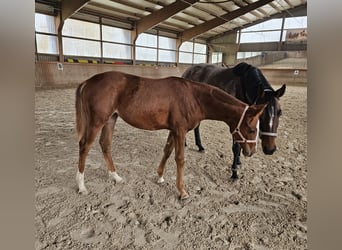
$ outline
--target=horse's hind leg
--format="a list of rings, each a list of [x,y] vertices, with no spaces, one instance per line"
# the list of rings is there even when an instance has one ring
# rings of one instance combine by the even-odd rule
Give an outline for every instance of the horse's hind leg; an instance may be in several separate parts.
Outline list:
[[[109,175],[109,177],[114,179],[117,182],[121,182],[122,178],[116,173],[114,164],[112,158],[111,154],[112,144],[112,139],[114,131],[114,127],[118,116],[117,114],[114,114],[103,127],[102,130],[99,142],[101,147],[106,164],[108,169]]]
[[[172,132],[169,132],[168,139],[167,137],[167,142],[164,148],[164,154],[162,159],[159,165],[157,172],[159,177],[158,182],[159,183],[163,183],[164,181],[163,174],[164,176],[165,167],[166,163],[174,148],[174,138]]]
[[[199,128],[199,124],[194,130],[195,140],[195,142],[198,147],[198,151],[200,152],[204,152],[204,149],[202,145],[201,140]]]
[[[85,164],[86,158],[89,152],[91,144],[92,144],[100,128],[101,127],[95,127],[84,133],[84,134],[79,142],[79,156],[78,171],[76,177],[76,181],[78,185],[79,191],[79,193],[83,194],[87,194],[88,192],[85,186],[84,181],[84,176]]]

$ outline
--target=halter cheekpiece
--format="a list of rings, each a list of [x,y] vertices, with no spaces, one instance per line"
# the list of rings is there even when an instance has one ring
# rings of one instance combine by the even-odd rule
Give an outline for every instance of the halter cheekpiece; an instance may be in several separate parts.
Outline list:
[[[258,133],[259,132],[258,125],[257,126],[257,134],[255,139],[253,140],[249,140],[244,137],[240,131],[240,126],[244,118],[245,114],[249,107],[250,106],[246,106],[242,114],[238,124],[234,131],[232,133],[233,136],[236,133],[240,136],[241,140],[234,140],[234,142],[243,143],[257,143]],[[259,125],[259,120],[258,123]]]

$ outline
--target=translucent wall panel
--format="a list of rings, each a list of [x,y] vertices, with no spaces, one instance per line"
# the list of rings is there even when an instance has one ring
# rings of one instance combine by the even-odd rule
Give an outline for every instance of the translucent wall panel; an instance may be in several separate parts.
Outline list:
[[[192,59],[193,55],[192,53],[179,52],[179,62],[182,63],[187,63],[191,64],[192,63]]]
[[[159,36],[159,48],[165,49],[176,50],[176,39],[165,37]]]
[[[156,48],[157,46],[157,36],[155,35],[147,34],[143,33],[139,35],[136,41],[136,45],[141,46],[153,47]]]
[[[37,50],[38,53],[57,54],[58,54],[57,37],[55,36],[44,35],[36,34]]]
[[[103,43],[103,57],[108,58],[128,59],[132,59],[131,50],[131,46],[118,44],[107,43]]]
[[[194,61],[195,65],[197,63],[206,63],[206,55],[200,54],[194,54]]]
[[[193,43],[191,42],[186,42],[182,43],[179,49],[180,51],[187,52],[191,52],[192,54],[193,50]]]
[[[304,17],[294,17],[286,18],[284,26],[284,29],[294,29],[307,28],[307,18],[306,16]]]
[[[64,54],[66,55],[81,56],[100,57],[101,53],[100,42],[83,40],[70,38],[63,38],[63,44]]]
[[[83,21],[72,19],[66,19],[63,28],[62,35],[67,36],[79,37],[82,38],[95,39],[99,40],[100,38],[100,25],[98,24]]]
[[[137,60],[148,61],[157,61],[157,49],[148,48],[136,47],[136,58]]]
[[[123,29],[107,26],[103,25],[105,26],[102,26],[102,37],[103,41],[110,41],[115,42],[131,44],[131,31]]]
[[[158,61],[163,62],[176,62],[176,51],[164,50],[159,50],[158,57]]]
[[[249,31],[255,31],[270,30],[274,30],[281,29],[282,22],[282,18],[277,18],[279,19],[273,19],[257,24],[247,28],[243,29],[242,32]]]
[[[211,58],[211,63],[215,64],[217,63],[221,63],[222,61],[222,52],[213,52]]]
[[[241,33],[240,43],[249,43],[268,42],[272,42],[279,41],[280,39],[280,30],[278,31],[259,32],[255,32]]]
[[[35,31],[38,32],[42,32],[46,33],[57,34],[55,24],[55,17],[43,14],[35,13]]]
[[[206,54],[207,50],[207,46],[205,44],[195,43],[194,44],[194,53],[197,53]]]

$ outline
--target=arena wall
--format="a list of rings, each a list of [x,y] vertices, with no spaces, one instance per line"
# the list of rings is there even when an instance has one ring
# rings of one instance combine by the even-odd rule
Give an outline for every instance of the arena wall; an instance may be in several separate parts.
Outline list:
[[[170,76],[181,76],[188,66],[184,65],[177,67],[158,66],[122,65],[101,64],[71,63],[62,63],[62,69],[58,69],[58,62],[36,62],[35,73],[35,85],[36,89],[51,88],[72,87],[77,85],[95,74],[107,71],[115,70],[146,77],[159,78]],[[283,69],[261,68],[264,74],[271,84],[277,84],[288,83],[286,84],[296,83],[305,84],[307,81],[307,71],[302,69],[295,73],[295,69]]]
[[[181,67],[143,66],[123,65],[80,63],[62,63],[62,69],[58,69],[58,62],[36,62],[35,73],[35,84],[36,88],[49,88],[68,87],[75,86],[92,76],[96,74],[108,71],[115,70],[136,75],[154,78],[160,78],[170,76],[181,76],[187,67],[188,66]]]

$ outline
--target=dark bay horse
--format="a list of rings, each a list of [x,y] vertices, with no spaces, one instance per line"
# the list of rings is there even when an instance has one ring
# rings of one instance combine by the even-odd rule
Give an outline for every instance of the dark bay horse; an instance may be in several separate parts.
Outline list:
[[[245,156],[251,156],[255,151],[257,136],[257,122],[266,105],[248,105],[223,91],[215,87],[198,83],[181,78],[171,77],[160,79],[150,79],[114,71],[111,71],[95,75],[79,85],[76,91],[76,126],[79,144],[79,159],[76,179],[80,193],[88,193],[84,183],[84,174],[86,157],[97,134],[101,130],[99,141],[110,176],[117,182],[123,181],[117,173],[111,156],[112,138],[116,121],[119,116],[129,124],[138,128],[148,130],[169,129],[169,133],[162,158],[157,171],[159,177],[158,183],[164,182],[163,176],[166,162],[174,148],[177,168],[176,185],[182,199],[186,199],[188,195],[184,189],[183,177],[184,155],[185,137],[187,132],[197,126],[201,120],[208,119],[223,121],[229,126],[234,139],[240,143]]]
[[[269,103],[260,117],[260,137],[262,141],[262,148],[264,153],[270,155],[276,151],[275,139],[277,135],[277,130],[281,113],[281,108],[279,102],[279,98],[285,93],[286,85],[284,84],[278,90],[274,90],[258,68],[244,62],[238,64],[232,68],[223,67],[209,64],[201,64],[195,65],[189,68],[183,73],[182,77],[186,79],[209,84],[217,87],[234,96],[240,100],[250,105],[255,104],[260,104]],[[233,141],[232,149],[234,157],[232,167],[232,179],[237,179],[237,165],[241,164],[240,159],[240,153],[241,149],[238,143]],[[200,137],[199,126],[194,129],[196,144],[200,151],[204,151]]]

